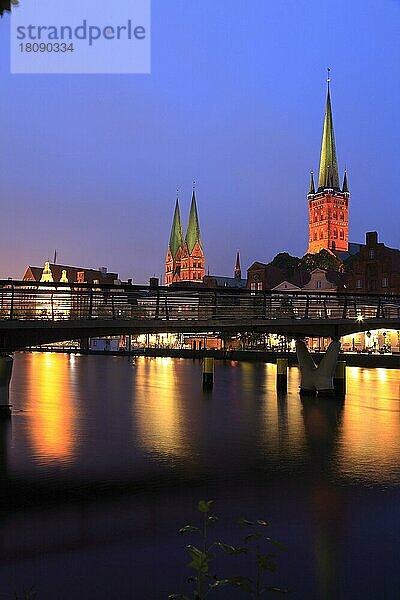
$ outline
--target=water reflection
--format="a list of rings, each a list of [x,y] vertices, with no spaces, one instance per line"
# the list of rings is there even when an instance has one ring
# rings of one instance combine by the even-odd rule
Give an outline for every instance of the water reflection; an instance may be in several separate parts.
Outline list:
[[[170,358],[158,358],[139,362],[136,373],[135,386],[140,389],[140,395],[136,397],[133,407],[135,427],[139,444],[149,452],[153,452],[168,457],[187,457],[189,453],[187,433],[185,429],[185,403],[182,394],[182,388],[183,382],[179,380],[176,370],[177,361]]]
[[[302,403],[305,434],[308,448],[310,465],[313,475],[309,490],[309,498],[310,512],[313,521],[315,562],[319,591],[319,597],[333,600],[339,597],[338,589],[340,546],[342,533],[344,529],[344,512],[342,494],[339,488],[332,484],[332,471],[335,467],[335,460],[343,415],[344,402],[335,398],[324,399],[308,398],[303,398]]]
[[[346,400],[346,407],[341,434],[341,442],[337,460],[338,464],[338,470],[346,477],[367,482],[387,483],[399,481],[400,437],[400,379],[398,370],[380,369],[362,369],[354,368],[348,368],[348,392]]]
[[[62,354],[48,353],[44,354],[34,353],[27,356],[25,363],[27,382],[27,395],[25,409],[29,414],[29,436],[34,455],[41,460],[45,459],[66,462],[70,461],[73,457],[76,443],[75,430],[78,417],[77,408],[74,404],[72,390],[72,383],[74,372],[68,356]]]

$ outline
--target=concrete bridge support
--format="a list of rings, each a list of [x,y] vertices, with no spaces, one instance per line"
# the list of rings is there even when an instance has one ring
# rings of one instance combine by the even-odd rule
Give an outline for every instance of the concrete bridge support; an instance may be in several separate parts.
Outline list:
[[[334,382],[333,380],[336,368],[339,353],[341,345],[339,341],[332,341],[329,346],[319,365],[316,365],[304,341],[302,340],[296,340],[296,349],[301,375],[300,393],[307,395],[314,395],[318,392],[319,395],[329,394],[334,394]]]
[[[0,354],[0,418],[7,418],[11,417],[11,407],[9,403],[9,387],[11,379],[12,374],[13,362],[13,357],[9,355],[5,354]]]

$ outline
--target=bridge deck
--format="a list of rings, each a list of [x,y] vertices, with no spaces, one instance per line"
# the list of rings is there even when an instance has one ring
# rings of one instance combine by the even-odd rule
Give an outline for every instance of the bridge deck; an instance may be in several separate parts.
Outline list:
[[[376,295],[314,292],[271,292],[242,289],[212,289],[201,287],[158,288],[135,286],[91,286],[84,284],[44,284],[3,281],[0,285],[0,350],[10,350],[63,340],[110,335],[173,332],[229,332],[252,331],[282,334],[294,337],[322,336],[335,337],[375,328],[387,328],[400,329],[400,297]]]

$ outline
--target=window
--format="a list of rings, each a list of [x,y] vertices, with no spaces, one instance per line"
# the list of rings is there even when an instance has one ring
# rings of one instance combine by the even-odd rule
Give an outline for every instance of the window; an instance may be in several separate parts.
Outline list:
[[[362,287],[362,281],[359,279],[357,279],[355,283],[355,287],[358,289],[361,289]]]
[[[342,230],[340,230],[340,239],[343,240],[344,240],[344,231]]]
[[[334,212],[333,215],[333,219],[336,220],[337,220],[337,212]]]
[[[320,230],[320,239],[323,239],[323,230]]]
[[[80,283],[84,283],[84,277],[85,273],[84,271],[81,271],[77,272],[77,282]]]
[[[340,213],[340,220],[343,221],[344,221],[344,213],[342,213],[344,212]]]
[[[331,248],[333,250],[337,249],[336,248],[336,242],[334,241],[332,241]]]
[[[337,239],[338,237],[338,232],[336,228],[334,231],[334,239]]]
[[[387,286],[388,288],[389,284],[388,277],[384,277],[382,280],[382,287],[386,288]]]
[[[318,240],[317,239],[317,233],[318,232],[314,231],[313,238],[314,241]]]
[[[316,281],[316,289],[320,289],[322,288],[322,284],[321,280],[317,280],[319,281]]]
[[[258,290],[262,290],[262,282],[259,282],[257,288]]]
[[[374,259],[375,257],[375,253],[374,249],[370,249],[369,252],[369,257],[370,259]]]

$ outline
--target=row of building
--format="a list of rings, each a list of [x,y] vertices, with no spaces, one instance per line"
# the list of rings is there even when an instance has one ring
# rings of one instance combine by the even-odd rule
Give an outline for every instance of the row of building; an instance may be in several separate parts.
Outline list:
[[[350,195],[347,172],[344,172],[341,186],[338,167],[332,111],[330,82],[328,78],[326,105],[317,186],[311,171],[307,200],[309,225],[307,255],[320,255],[322,251],[332,257],[335,268],[304,268],[304,261],[297,267],[292,263],[290,268],[275,265],[276,261],[266,262],[256,261],[247,269],[247,278],[242,279],[239,253],[238,253],[233,277],[227,277],[205,274],[206,261],[201,236],[195,191],[193,190],[189,221],[185,237],[183,237],[178,198],[177,198],[165,264],[165,286],[190,282],[211,287],[246,287],[256,290],[309,290],[400,294],[400,251],[389,247],[378,241],[378,232],[367,232],[365,244],[349,242],[349,215]]]

